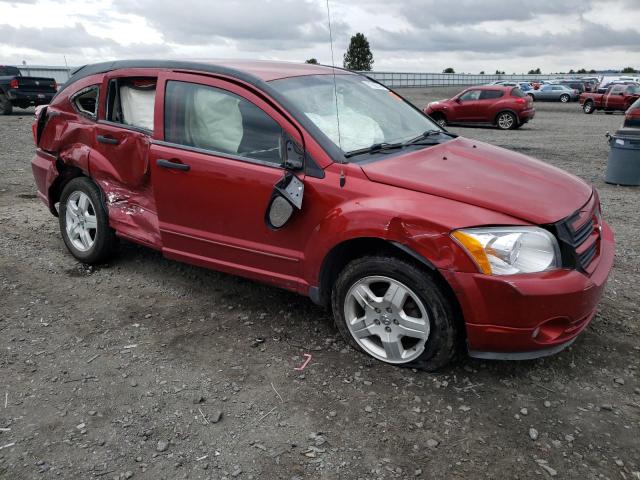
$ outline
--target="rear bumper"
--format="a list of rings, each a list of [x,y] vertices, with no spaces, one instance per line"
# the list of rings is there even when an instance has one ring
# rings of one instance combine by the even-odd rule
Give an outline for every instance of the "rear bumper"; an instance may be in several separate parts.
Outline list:
[[[37,194],[44,204],[48,207],[50,211],[54,211],[49,201],[49,189],[58,175],[58,172],[55,166],[56,157],[38,149],[31,162],[32,170],[37,190]]]
[[[518,116],[520,123],[525,123],[533,119],[535,115],[535,110],[534,108],[530,108],[519,112]]]
[[[17,106],[42,105],[49,104],[56,92],[36,92],[22,91],[18,89],[8,89],[7,95],[13,106]]]
[[[614,240],[612,230],[603,222],[601,249],[594,272],[589,276],[574,270],[562,269],[543,273],[513,276],[489,276],[478,273],[461,273],[441,271],[456,293],[465,319],[468,347],[471,355],[482,358],[535,358],[552,354],[569,345],[588,325],[594,316],[614,260]]]

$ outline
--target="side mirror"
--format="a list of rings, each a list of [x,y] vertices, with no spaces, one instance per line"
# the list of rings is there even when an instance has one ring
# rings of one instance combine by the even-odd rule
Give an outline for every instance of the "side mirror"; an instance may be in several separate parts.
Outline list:
[[[265,221],[268,227],[273,230],[277,230],[285,225],[297,210],[301,210],[304,191],[304,183],[288,170],[279,182],[275,185],[265,216]]]

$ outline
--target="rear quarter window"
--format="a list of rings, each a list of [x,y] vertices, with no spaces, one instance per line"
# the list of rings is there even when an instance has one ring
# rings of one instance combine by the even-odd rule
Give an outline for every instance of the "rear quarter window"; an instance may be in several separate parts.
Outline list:
[[[99,94],[99,85],[94,85],[82,89],[74,94],[70,99],[71,103],[76,111],[81,115],[92,120],[96,120]]]
[[[0,66],[0,76],[21,76],[21,74],[20,70],[16,67],[10,66]]]
[[[511,90],[510,95],[514,97],[525,98],[526,96],[522,91],[520,88],[515,88]]]

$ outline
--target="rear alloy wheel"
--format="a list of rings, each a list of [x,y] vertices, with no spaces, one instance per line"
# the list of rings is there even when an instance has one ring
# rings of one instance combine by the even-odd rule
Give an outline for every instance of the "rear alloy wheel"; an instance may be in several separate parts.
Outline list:
[[[591,101],[586,101],[583,106],[583,110],[585,114],[592,114],[594,111],[594,103]]]
[[[570,96],[567,94],[562,94],[560,97],[560,101],[563,103],[568,103],[570,100]]]
[[[414,265],[394,257],[376,257],[359,258],[350,263],[339,276],[332,291],[332,306],[337,327],[347,342],[357,349],[385,363],[428,370],[434,370],[447,364],[454,357],[457,347],[457,331],[450,303],[430,277]]]
[[[94,264],[106,260],[112,252],[116,243],[116,238],[113,229],[109,226],[107,213],[103,205],[101,192],[91,180],[85,177],[80,177],[72,180],[65,186],[60,199],[59,216],[60,228],[65,244],[74,257],[84,263]]]
[[[505,130],[514,129],[517,124],[517,118],[513,113],[509,112],[502,112],[498,114],[496,121],[498,128]]]
[[[13,112],[13,107],[10,101],[4,93],[0,93],[0,114],[5,115],[9,115]]]

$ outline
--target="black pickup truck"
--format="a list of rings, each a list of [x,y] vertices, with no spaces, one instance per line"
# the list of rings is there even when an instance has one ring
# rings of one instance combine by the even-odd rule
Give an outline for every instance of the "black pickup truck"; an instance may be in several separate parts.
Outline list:
[[[13,107],[26,108],[30,106],[36,106],[50,103],[57,90],[57,86],[56,81],[52,78],[28,77],[23,76],[18,68],[11,66],[4,66],[0,65],[0,115],[7,115],[12,113]]]

